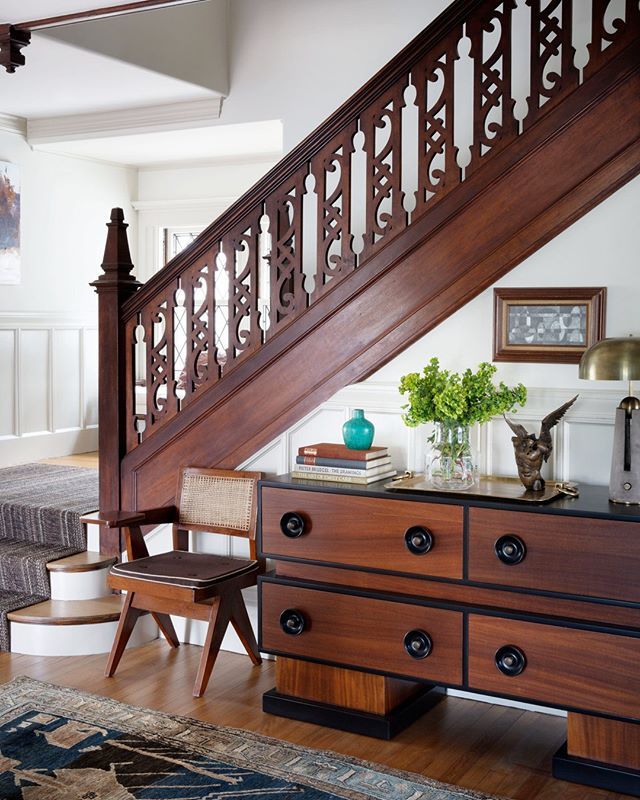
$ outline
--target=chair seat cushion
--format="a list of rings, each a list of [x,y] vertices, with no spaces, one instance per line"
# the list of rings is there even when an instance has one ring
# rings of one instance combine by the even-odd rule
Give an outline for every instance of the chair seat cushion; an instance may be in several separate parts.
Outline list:
[[[137,559],[130,562],[117,564],[112,567],[111,574],[119,576],[195,589],[204,589],[225,581],[257,570],[258,562],[254,560],[237,559],[219,555],[187,552],[183,551],[171,551],[165,553]]]

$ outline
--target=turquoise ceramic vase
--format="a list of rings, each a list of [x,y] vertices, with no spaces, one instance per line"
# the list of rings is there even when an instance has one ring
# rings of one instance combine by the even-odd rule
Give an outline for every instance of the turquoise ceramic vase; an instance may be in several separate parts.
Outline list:
[[[353,409],[352,418],[344,423],[342,430],[344,442],[347,448],[354,450],[366,450],[370,448],[373,441],[375,429],[373,424],[365,418],[363,409]]]

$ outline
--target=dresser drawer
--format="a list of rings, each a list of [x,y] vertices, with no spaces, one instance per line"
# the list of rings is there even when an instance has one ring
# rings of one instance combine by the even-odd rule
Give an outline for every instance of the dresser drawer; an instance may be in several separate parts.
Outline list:
[[[462,614],[458,612],[305,588],[262,581],[261,586],[261,649],[289,656],[308,657],[344,666],[375,670],[429,681],[460,684],[462,679]]]
[[[640,639],[631,637],[476,615],[469,616],[468,682],[470,688],[512,696],[532,701],[632,718],[640,718],[640,672],[637,666],[640,660]],[[502,657],[503,667],[519,673],[506,675],[498,668],[497,661]],[[515,646],[524,659],[512,651]]]
[[[261,538],[263,552],[272,558],[283,557],[411,574],[462,579],[463,508],[456,506],[424,503],[412,501],[262,487]]]
[[[472,507],[469,511],[469,580],[480,582],[640,603],[640,527],[637,523],[570,517],[540,513],[513,512]]]

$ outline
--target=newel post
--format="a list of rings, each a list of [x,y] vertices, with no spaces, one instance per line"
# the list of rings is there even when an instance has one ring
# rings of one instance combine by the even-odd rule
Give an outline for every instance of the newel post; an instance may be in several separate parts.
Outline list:
[[[102,268],[104,273],[91,284],[95,289],[99,299],[98,335],[99,339],[98,407],[99,419],[99,505],[101,511],[120,510],[121,474],[121,463],[126,451],[126,404],[127,378],[125,367],[125,358],[127,345],[122,317],[122,305],[141,285],[131,273],[133,269],[129,249],[123,210],[115,207],[111,213]],[[101,527],[100,549],[104,554],[121,555],[120,531]]]

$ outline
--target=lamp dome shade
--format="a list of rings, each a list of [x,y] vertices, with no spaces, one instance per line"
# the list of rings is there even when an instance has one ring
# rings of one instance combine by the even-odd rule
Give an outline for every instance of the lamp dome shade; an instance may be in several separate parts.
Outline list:
[[[596,343],[583,354],[579,364],[579,375],[580,379],[599,380],[620,380],[627,381],[640,380],[640,337],[606,338]]]

